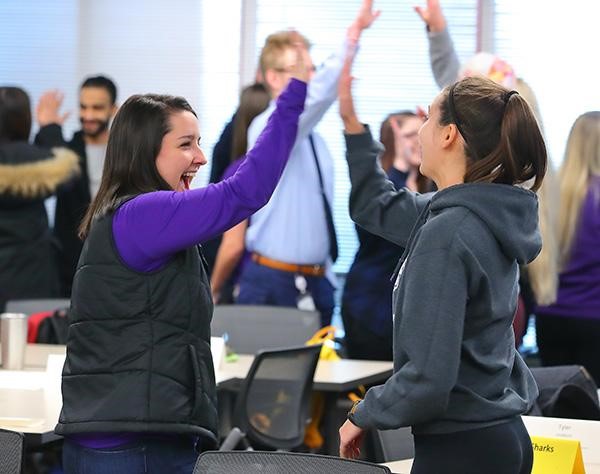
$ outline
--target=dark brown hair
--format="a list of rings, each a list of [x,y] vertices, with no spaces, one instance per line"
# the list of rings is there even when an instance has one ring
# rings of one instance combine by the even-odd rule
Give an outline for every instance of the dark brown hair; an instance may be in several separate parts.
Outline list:
[[[412,111],[400,111],[388,115],[381,125],[380,130],[380,141],[384,147],[384,151],[380,158],[382,168],[387,172],[392,165],[396,154],[394,135],[390,122],[393,118],[401,128],[406,119],[416,117],[418,116]]]
[[[526,101],[519,95],[486,78],[476,76],[463,79],[443,91],[440,106],[440,125],[455,124],[464,140],[464,147],[468,162],[464,179],[465,183],[476,182],[483,182],[507,184],[519,184],[534,179],[531,190],[536,191],[541,185],[547,167],[547,154],[543,137],[533,113]]]
[[[106,90],[110,96],[111,104],[112,105],[116,104],[117,94],[117,89],[115,84],[112,80],[107,77],[100,75],[86,78],[82,84],[80,89],[87,88],[101,88]]]
[[[28,141],[31,130],[32,119],[31,114],[30,100],[27,94],[23,89],[16,87],[0,87],[0,143],[5,143],[17,141]]]
[[[252,120],[267,108],[270,100],[270,96],[265,86],[260,83],[255,83],[244,88],[240,95],[240,103],[236,113],[233,125],[233,134],[231,162],[243,156],[247,151],[247,132]]]
[[[381,166],[387,173],[393,165],[394,159],[396,154],[394,134],[390,122],[391,120],[395,120],[401,128],[407,119],[420,117],[416,113],[407,110],[393,113],[388,115],[381,125],[380,130],[380,142],[384,145],[384,150],[380,157]],[[421,193],[432,191],[432,183],[430,179],[423,175],[419,170],[417,177],[417,191]]]
[[[155,161],[160,151],[163,137],[171,130],[170,117],[174,113],[186,111],[196,114],[185,98],[166,95],[147,94],[131,96],[120,108],[114,119],[109,136],[101,183],[97,194],[86,213],[79,230],[80,237],[85,238],[89,232],[93,220],[106,213],[115,210],[123,198],[149,192],[160,190],[171,190],[171,188],[158,172]]]

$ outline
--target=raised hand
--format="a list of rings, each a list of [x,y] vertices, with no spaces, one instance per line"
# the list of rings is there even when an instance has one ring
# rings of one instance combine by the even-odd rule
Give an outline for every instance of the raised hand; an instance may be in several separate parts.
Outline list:
[[[419,6],[415,6],[414,9],[428,27],[431,32],[442,32],[446,27],[446,21],[441,8],[439,0],[427,0],[425,8]]]
[[[379,10],[373,11],[373,0],[363,0],[363,1],[356,18],[348,30],[348,36],[351,40],[358,41],[359,38],[362,31],[370,27],[379,16],[381,12]]]
[[[37,120],[39,125],[43,126],[51,124],[55,124],[62,125],[71,113],[67,112],[61,115],[60,110],[64,97],[63,93],[57,90],[52,90],[46,92],[41,96],[37,105],[36,112]]]
[[[339,110],[340,116],[344,124],[345,132],[349,134],[358,134],[364,132],[364,127],[359,121],[355,110],[352,92],[352,86],[353,78],[351,74],[351,68],[353,63],[354,55],[350,52],[346,57],[339,81],[338,88]]]
[[[310,58],[309,53],[305,45],[301,39],[298,35],[298,40],[294,42],[294,46],[296,54],[296,60],[292,69],[291,72],[292,77],[304,82],[308,82],[312,73],[312,63]]]

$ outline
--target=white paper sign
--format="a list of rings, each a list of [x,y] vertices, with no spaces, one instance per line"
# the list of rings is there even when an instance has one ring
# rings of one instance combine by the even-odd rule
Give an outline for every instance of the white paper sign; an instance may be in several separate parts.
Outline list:
[[[530,416],[523,416],[523,421],[526,426],[530,436],[537,436],[568,439],[580,441],[584,464],[587,471],[591,473],[600,472],[600,421],[580,420]]]

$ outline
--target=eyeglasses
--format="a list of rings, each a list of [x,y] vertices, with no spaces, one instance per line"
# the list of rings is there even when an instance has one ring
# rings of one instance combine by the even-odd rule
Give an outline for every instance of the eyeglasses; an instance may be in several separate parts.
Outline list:
[[[294,65],[289,65],[291,66],[283,67],[276,67],[272,69],[276,71],[277,72],[286,73],[290,73],[293,71],[294,67]]]
[[[291,66],[281,67],[274,67],[273,70],[277,72],[284,73],[292,73],[294,69],[295,65],[289,65]],[[309,69],[313,74],[316,70],[316,68],[313,64]]]

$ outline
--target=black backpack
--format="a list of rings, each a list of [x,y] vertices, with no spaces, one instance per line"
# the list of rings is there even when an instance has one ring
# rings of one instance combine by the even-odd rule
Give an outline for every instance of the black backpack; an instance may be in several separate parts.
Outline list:
[[[67,317],[68,313],[68,309],[57,309],[52,315],[45,318],[40,322],[36,339],[36,343],[49,344],[66,344],[68,328],[68,321]]]
[[[591,420],[600,420],[600,405],[598,399],[598,388],[594,380],[583,366],[573,365],[533,368],[531,370],[538,385],[540,393],[534,405],[528,414],[536,416]]]

